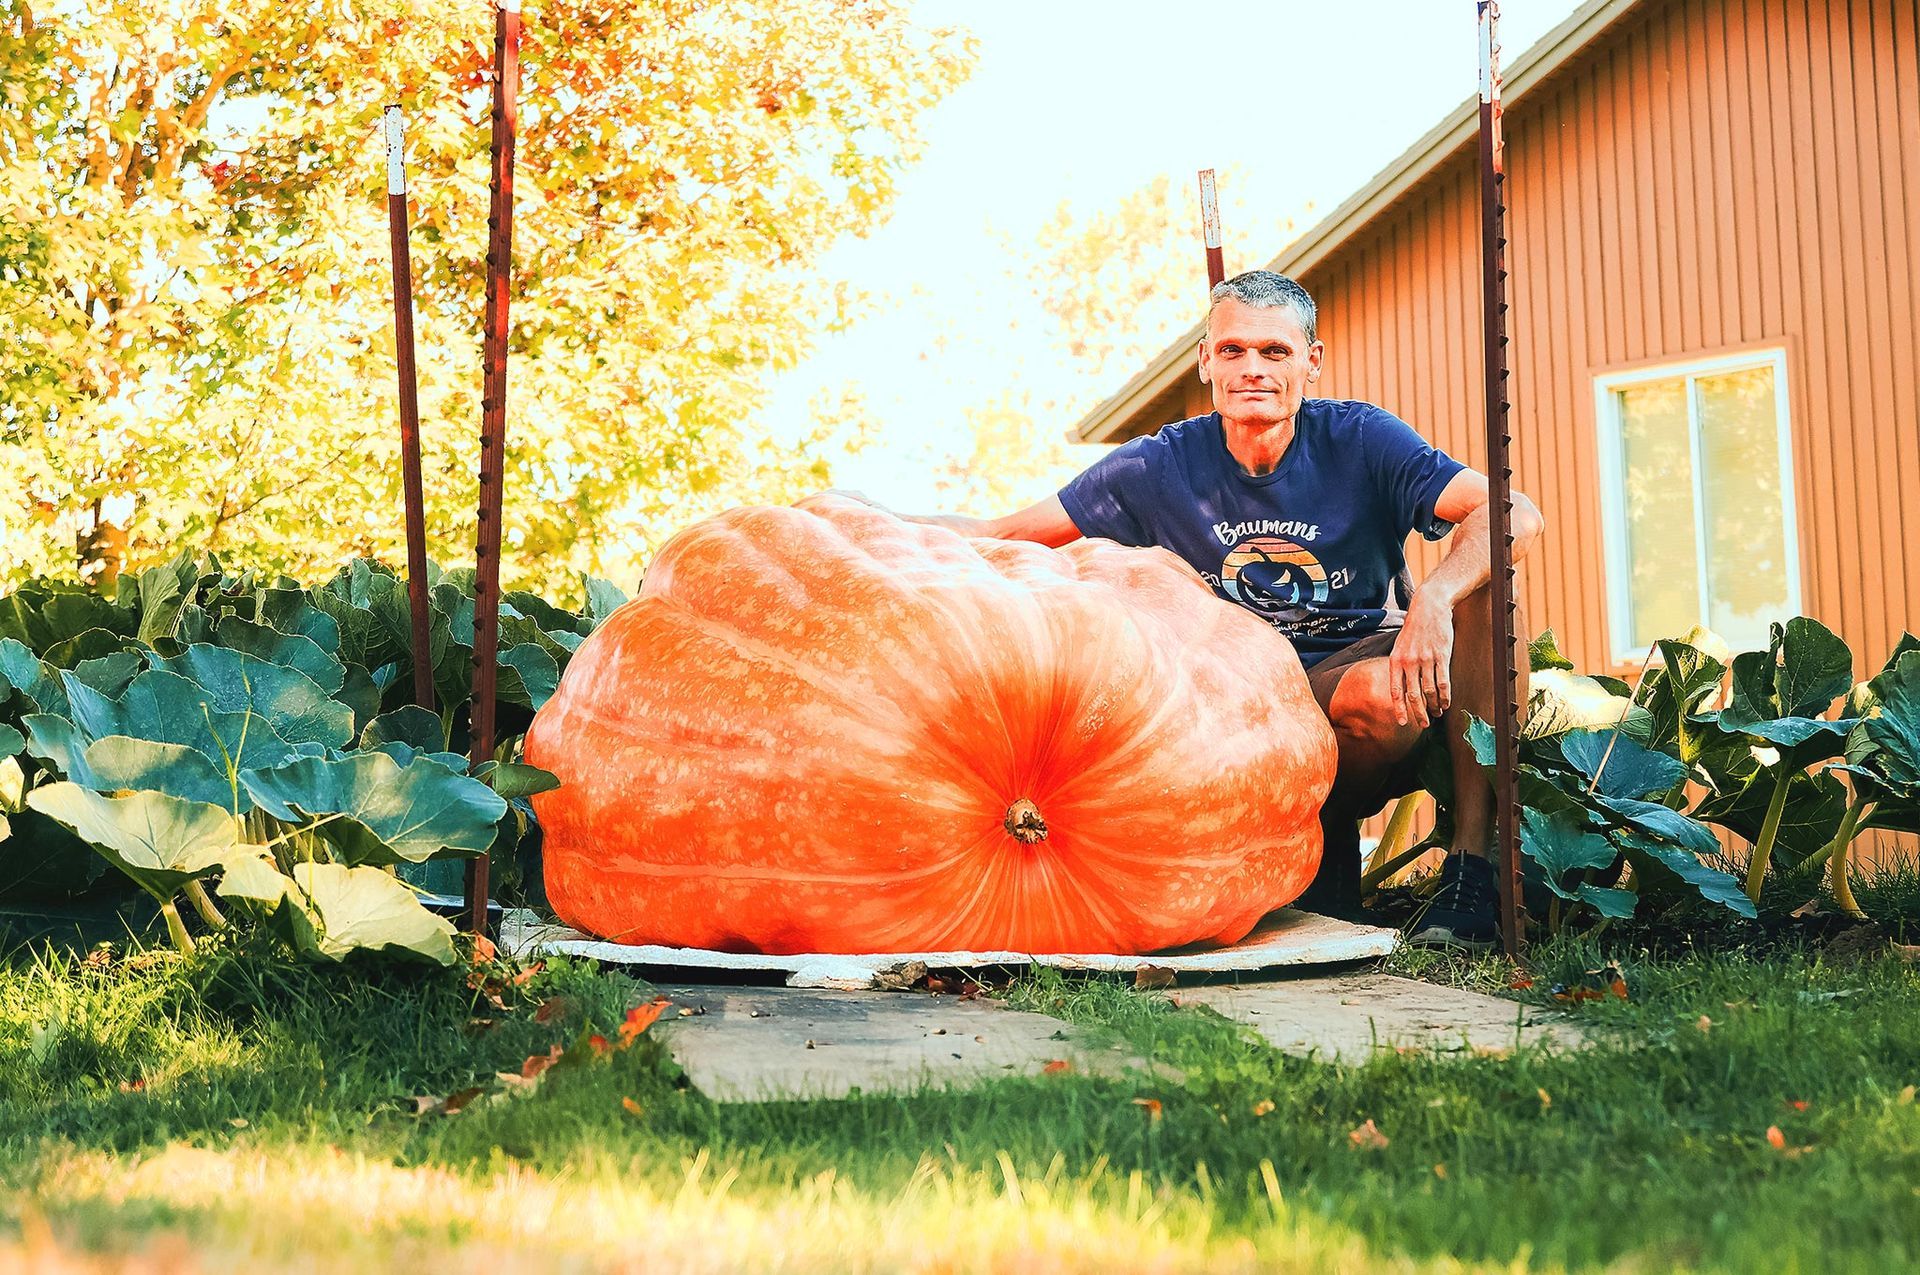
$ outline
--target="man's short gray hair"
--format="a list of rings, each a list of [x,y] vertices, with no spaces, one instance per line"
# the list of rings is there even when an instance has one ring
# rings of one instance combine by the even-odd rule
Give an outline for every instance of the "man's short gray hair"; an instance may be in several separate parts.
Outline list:
[[[1292,278],[1267,270],[1253,270],[1236,275],[1215,286],[1210,293],[1209,320],[1213,306],[1229,297],[1256,308],[1288,308],[1293,311],[1303,330],[1307,342],[1310,346],[1317,338],[1317,305],[1305,288]]]

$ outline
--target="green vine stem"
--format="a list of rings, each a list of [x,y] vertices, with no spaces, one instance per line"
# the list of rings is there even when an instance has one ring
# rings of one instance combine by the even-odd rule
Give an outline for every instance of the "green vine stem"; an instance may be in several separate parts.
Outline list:
[[[1398,859],[1408,844],[1420,801],[1426,794],[1421,790],[1401,796],[1398,801],[1367,867],[1367,877],[1374,878],[1375,885],[1385,878],[1377,876],[1382,866]]]
[[[1798,772],[1783,766],[1749,862],[1745,891],[1751,902],[1758,904],[1764,879],[1781,820],[1791,780]]]
[[[195,950],[194,942],[188,933],[173,900],[170,898],[161,903],[160,911],[167,925],[168,932],[176,948],[185,955],[192,955]]]
[[[1852,892],[1847,867],[1850,848],[1865,802],[1857,793],[1849,805],[1839,829],[1830,844],[1829,885],[1837,906],[1851,917],[1865,918]]]
[[[227,929],[228,922],[199,880],[189,880],[184,886],[184,894],[201,918],[211,927],[217,930]]]

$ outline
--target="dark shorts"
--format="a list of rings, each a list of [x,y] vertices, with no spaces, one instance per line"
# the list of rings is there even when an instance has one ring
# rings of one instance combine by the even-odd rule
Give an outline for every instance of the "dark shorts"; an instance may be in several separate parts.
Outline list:
[[[1447,747],[1443,724],[1436,721],[1425,730],[1417,743],[1380,783],[1368,792],[1352,792],[1336,780],[1336,798],[1361,818],[1375,813],[1389,800],[1421,788],[1420,771],[1430,749]],[[1313,695],[1322,712],[1330,715],[1330,705],[1340,681],[1358,662],[1370,658],[1389,656],[1399,635],[1399,628],[1375,631],[1326,657],[1306,671]]]

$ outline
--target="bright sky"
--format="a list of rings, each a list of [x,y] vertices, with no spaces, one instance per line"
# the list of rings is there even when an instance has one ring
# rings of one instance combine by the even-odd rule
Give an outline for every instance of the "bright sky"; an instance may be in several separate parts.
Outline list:
[[[1065,361],[1020,330],[1038,311],[1022,280],[1035,232],[1065,199],[1083,216],[1164,175],[1190,186],[1201,167],[1238,170],[1257,206],[1306,229],[1354,192],[1476,88],[1477,51],[1474,0],[1265,0],[1231,7],[1143,0],[919,0],[921,23],[967,27],[979,40],[974,76],[924,119],[925,155],[904,177],[892,219],[870,237],[838,245],[825,259],[826,270],[875,294],[875,311],[777,383],[769,423],[782,436],[803,431],[813,395],[854,384],[883,428],[879,442],[835,465],[836,480],[906,512],[933,512],[943,504],[930,469],[972,445],[960,413],[1010,382],[1098,401],[1135,369],[1122,370],[1111,384],[1075,386]],[[1506,0],[1499,27],[1506,62],[1576,9],[1579,0]],[[1239,240],[1225,225],[1228,271],[1265,264],[1283,244]],[[1205,268],[1197,224],[1189,231],[1198,318]]]

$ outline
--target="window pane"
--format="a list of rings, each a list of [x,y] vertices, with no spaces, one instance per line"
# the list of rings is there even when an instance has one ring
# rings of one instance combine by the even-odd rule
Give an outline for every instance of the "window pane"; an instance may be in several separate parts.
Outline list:
[[[1698,378],[1705,535],[1708,543],[1709,625],[1737,649],[1766,645],[1769,621],[1787,618],[1789,598],[1774,379],[1771,367]]]
[[[1685,380],[1639,385],[1619,393],[1628,553],[1632,643],[1639,646],[1684,633],[1701,619],[1691,457]]]

